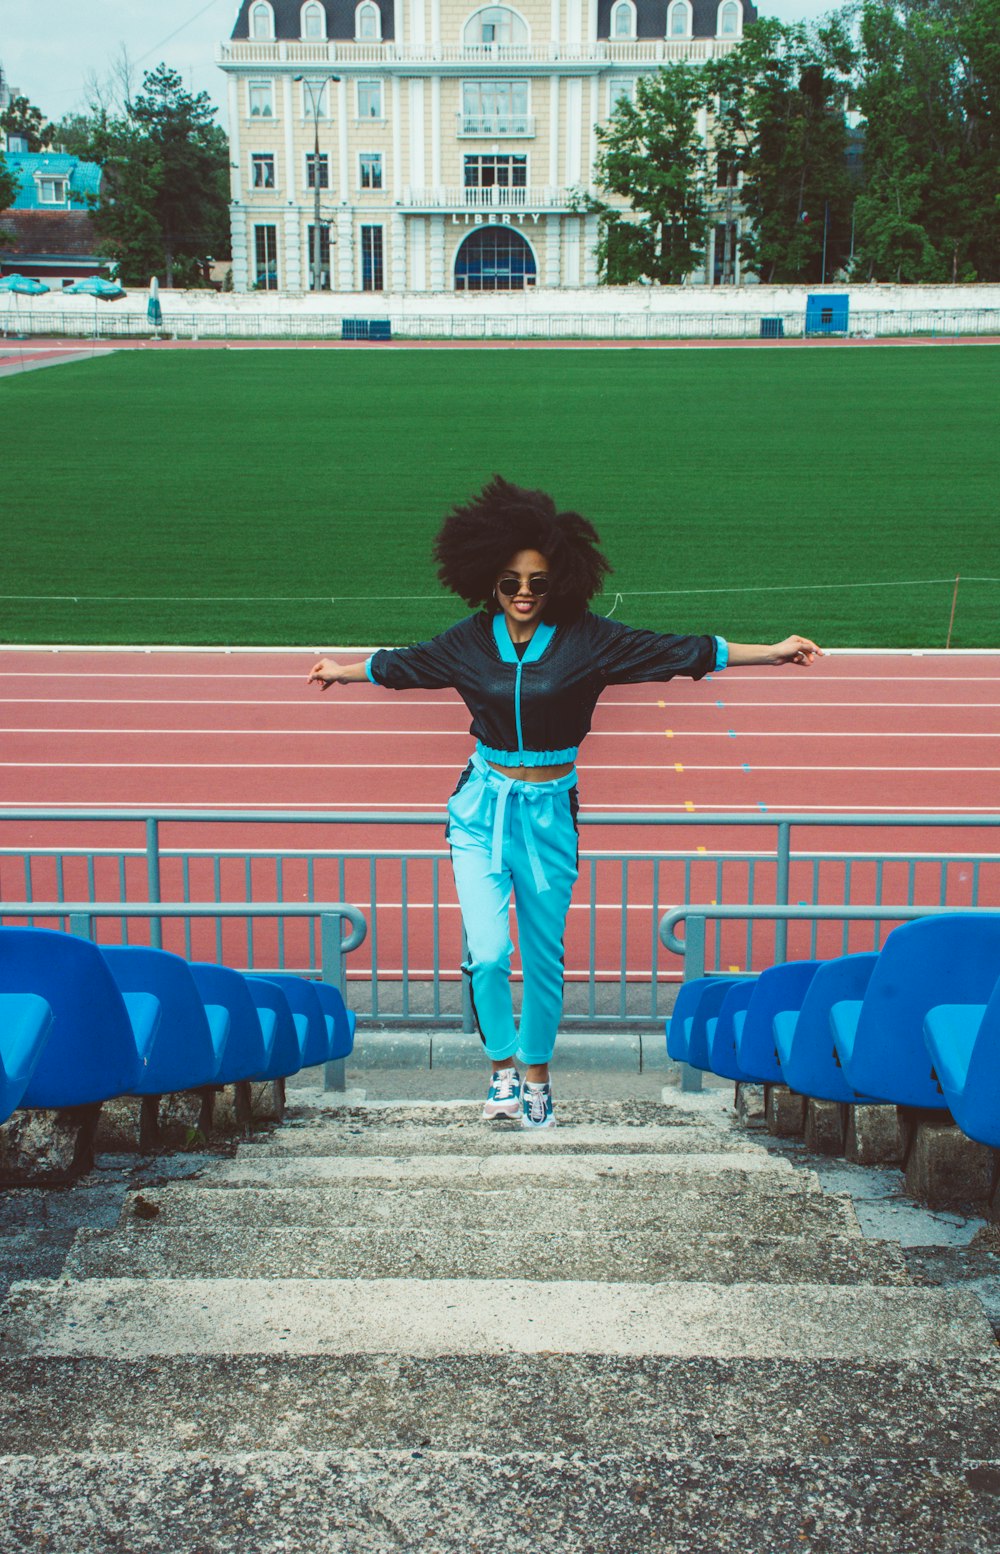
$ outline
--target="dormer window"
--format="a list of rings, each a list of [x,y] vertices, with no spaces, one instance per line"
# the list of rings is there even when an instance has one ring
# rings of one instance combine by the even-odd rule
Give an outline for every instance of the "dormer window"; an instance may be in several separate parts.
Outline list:
[[[366,0],[358,6],[355,15],[355,37],[357,41],[379,41],[381,37],[381,14],[377,5],[370,0]]]
[[[742,28],[742,7],[737,0],[725,0],[719,9],[717,26],[719,37],[734,38],[741,36]]]
[[[635,7],[631,0],[617,0],[611,11],[611,38],[617,40],[630,40],[636,37],[636,16]]]
[[[271,5],[260,0],[252,6],[250,20],[250,34],[252,39],[260,41],[271,41],[274,37],[274,20]]]
[[[46,205],[65,205],[67,201],[67,192],[68,180],[64,177],[38,175],[36,179],[39,203]]]
[[[673,0],[668,8],[667,37],[674,40],[689,39],[692,34],[692,10],[689,0]]]
[[[301,36],[303,40],[312,41],[324,41],[326,37],[326,14],[323,5],[313,1],[303,6],[301,14]]]
[[[464,27],[463,40],[466,47],[480,47],[486,45],[522,45],[528,43],[528,29],[523,19],[513,11],[505,7],[489,6],[474,13]]]

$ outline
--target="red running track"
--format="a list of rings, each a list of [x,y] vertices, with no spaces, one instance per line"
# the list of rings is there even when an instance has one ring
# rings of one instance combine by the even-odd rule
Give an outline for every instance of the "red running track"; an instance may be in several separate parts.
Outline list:
[[[392,827],[392,817],[411,809],[441,811],[471,748],[466,710],[453,693],[394,694],[367,685],[320,690],[305,683],[313,652],[5,651],[0,656],[0,843],[81,843],[93,828],[3,822],[3,810],[19,807],[337,811],[359,809],[384,813],[386,827],[324,830],[325,846],[442,848],[441,830]],[[697,817],[685,830],[584,829],[583,849],[744,849],[772,844],[770,830],[756,838],[711,826],[712,815],[781,813],[993,815],[1000,813],[1000,655],[834,654],[804,669],[740,669],[689,682],[614,688],[603,697],[579,763],[582,810],[648,811]],[[923,835],[905,828],[801,834],[801,844],[872,851],[999,852],[998,835],[985,827]],[[267,829],[236,825],[209,839],[186,825],[170,829],[169,845],[268,845]],[[631,898],[635,938],[649,944],[651,872],[637,866]],[[571,968],[585,949],[587,905],[581,901],[572,912],[566,957]],[[620,873],[605,868],[597,887],[600,913],[620,914]],[[321,841],[314,827],[283,831],[281,845],[307,848]],[[8,864],[1,888],[8,901],[23,894],[23,877]],[[714,875],[708,861],[693,894],[712,900]],[[193,869],[192,896],[210,896],[214,881]],[[256,899],[273,894],[270,876],[254,878]],[[365,881],[356,876],[349,898],[365,905]],[[442,901],[452,901],[446,869],[442,874]],[[328,900],[338,894],[330,877],[321,890]],[[430,892],[413,877],[416,900]],[[102,841],[138,840],[121,832]],[[223,889],[239,894],[242,879]]]

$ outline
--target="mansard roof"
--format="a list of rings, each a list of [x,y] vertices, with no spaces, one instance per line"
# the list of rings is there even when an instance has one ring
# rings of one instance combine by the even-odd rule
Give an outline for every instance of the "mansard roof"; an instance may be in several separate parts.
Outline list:
[[[351,41],[355,40],[355,16],[358,0],[319,0],[325,10],[327,18],[327,37],[332,40]],[[304,0],[269,0],[274,16],[275,38],[281,40],[297,40],[301,38],[301,13]],[[256,0],[241,0],[240,10],[231,37],[236,40],[247,40],[250,35],[250,11]],[[382,39],[389,40],[394,39],[394,0],[374,0],[380,9],[382,20]]]
[[[668,0],[634,0],[637,16],[636,36],[640,39],[663,39],[666,35]],[[318,0],[324,7],[327,18],[327,38],[345,41],[355,39],[355,16],[357,0]],[[275,37],[280,40],[298,40],[301,36],[301,14],[303,0],[269,0],[274,15]],[[692,0],[692,35],[696,38],[714,38],[717,34],[719,0]],[[232,39],[245,40],[250,37],[250,10],[256,0],[241,0],[240,10],[232,33]],[[374,0],[382,14],[382,39],[394,39],[394,0]],[[615,0],[598,0],[598,38],[609,37],[611,10]],[[751,0],[742,0],[744,26],[757,19],[757,9]],[[469,0],[469,15],[477,8],[478,0]]]
[[[633,0],[636,10],[636,38],[641,39],[663,39],[666,35],[669,0]],[[692,7],[692,36],[696,38],[716,38],[720,0],[690,0]],[[615,0],[598,0],[597,37],[606,40],[610,35],[611,12]],[[751,0],[742,0],[744,28],[757,18],[757,9]]]

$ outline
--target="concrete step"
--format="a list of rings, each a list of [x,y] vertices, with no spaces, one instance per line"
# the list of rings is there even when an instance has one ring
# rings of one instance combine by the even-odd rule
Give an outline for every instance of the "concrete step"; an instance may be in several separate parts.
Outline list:
[[[658,1282],[696,1280],[706,1282],[909,1285],[911,1281],[900,1248],[851,1236],[758,1236],[710,1233],[691,1237],[628,1230],[602,1231],[580,1228],[529,1232],[494,1213],[495,1224],[481,1229],[431,1226],[420,1229],[351,1227],[263,1228],[219,1224],[209,1229],[136,1220],[119,1231],[82,1230],[77,1237],[62,1272],[67,1279],[118,1278],[265,1278],[274,1270],[286,1278],[460,1278]]]
[[[274,1159],[374,1156],[508,1155],[529,1151],[570,1155],[614,1155],[647,1154],[700,1156],[768,1154],[763,1148],[754,1149],[744,1135],[730,1134],[703,1124],[688,1126],[603,1126],[595,1123],[565,1124],[561,1120],[555,1129],[529,1133],[521,1127],[519,1120],[497,1119],[486,1123],[478,1115],[436,1126],[404,1124],[384,1128],[335,1118],[325,1125],[317,1124],[277,1131],[267,1139],[247,1145],[240,1157]]]
[[[615,1453],[598,1457],[573,1450],[509,1455],[415,1452],[215,1454],[198,1458],[174,1452],[146,1460],[129,1453],[0,1459],[0,1500],[5,1554],[60,1554],[207,1550],[214,1554],[413,1554],[416,1549],[448,1554],[504,1550],[506,1554],[715,1554],[752,1549],[777,1554],[811,1548],[838,1554],[906,1554],[932,1549],[938,1554],[985,1554],[996,1547],[998,1463],[973,1457],[942,1465],[932,1459],[874,1461],[859,1454],[831,1461],[823,1451],[777,1464],[716,1455],[694,1460],[679,1454]]]
[[[535,1353],[901,1359],[996,1355],[994,1339],[979,1302],[971,1295],[925,1289],[732,1284],[667,1281],[654,1284],[627,1282],[434,1279],[95,1279],[74,1283],[19,1283],[11,1287],[0,1325],[0,1341],[8,1355],[85,1355],[120,1358],[178,1354],[371,1353],[419,1355]]]
[[[479,1231],[498,1216],[516,1233],[557,1233],[573,1228],[691,1237],[708,1232],[748,1236],[861,1235],[853,1205],[846,1195],[823,1195],[806,1183],[800,1190],[798,1178],[760,1173],[756,1176],[722,1175],[710,1180],[662,1175],[622,1178],[598,1194],[589,1183],[558,1183],[558,1190],[536,1180],[490,1181],[477,1178],[411,1183],[348,1181],[321,1187],[199,1186],[145,1188],[125,1200],[120,1223],[134,1223],[139,1208],[163,1225],[205,1227],[372,1227]]]
[[[669,1178],[703,1181],[713,1177],[728,1177],[735,1191],[746,1179],[792,1178],[792,1162],[759,1149],[697,1153],[648,1154],[595,1152],[577,1156],[559,1150],[547,1130],[538,1137],[518,1134],[516,1151],[501,1154],[471,1153],[439,1155],[367,1154],[356,1156],[260,1156],[246,1148],[234,1159],[211,1161],[199,1179],[203,1186],[219,1190],[248,1185],[261,1189],[300,1186],[322,1186],[352,1182],[391,1182],[410,1187],[464,1182],[510,1186],[515,1180],[552,1186],[589,1185],[595,1190],[610,1191],[618,1184]]]
[[[965,1455],[1000,1458],[1000,1366],[995,1358],[874,1360],[522,1354],[442,1356],[279,1354],[88,1358],[0,1358],[0,1453],[172,1452],[215,1455],[223,1444],[228,1453],[370,1449],[474,1452],[499,1441],[505,1451],[663,1452],[773,1460],[817,1453],[831,1460],[852,1456],[960,1461]]]
[[[471,1100],[367,1101],[355,1105],[348,1096],[341,1102],[335,1093],[322,1093],[321,1105],[302,1104],[298,1099],[299,1092],[289,1088],[287,1118],[277,1138],[311,1127],[322,1129],[331,1124],[380,1128],[415,1127],[431,1131],[464,1123],[482,1125],[481,1111],[487,1088],[484,1081],[482,1094]],[[684,1106],[673,1100],[607,1099],[598,1091],[592,1100],[561,1100],[557,1082],[554,1086],[559,1127],[604,1126],[616,1128],[654,1126],[687,1128],[704,1125],[728,1130],[735,1117],[730,1091],[683,1096]],[[671,1093],[681,1098],[679,1090]]]

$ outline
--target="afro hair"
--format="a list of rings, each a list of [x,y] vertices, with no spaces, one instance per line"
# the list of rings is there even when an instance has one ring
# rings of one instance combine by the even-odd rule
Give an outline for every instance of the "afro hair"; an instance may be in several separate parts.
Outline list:
[[[433,546],[441,583],[472,606],[483,606],[492,614],[498,609],[494,593],[497,578],[516,553],[532,548],[548,558],[551,585],[544,617],[554,624],[566,623],[582,615],[612,569],[598,547],[599,537],[591,523],[576,512],[559,512],[548,494],[516,486],[497,475],[471,501],[455,507],[445,520]]]

